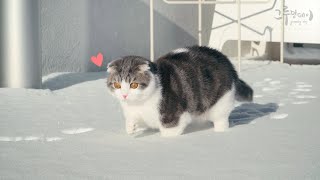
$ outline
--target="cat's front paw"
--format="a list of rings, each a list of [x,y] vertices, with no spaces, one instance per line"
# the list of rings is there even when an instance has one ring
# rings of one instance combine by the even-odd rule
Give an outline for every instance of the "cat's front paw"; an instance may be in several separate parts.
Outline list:
[[[127,134],[131,135],[135,133],[137,128],[137,124],[132,122],[130,123],[131,122],[128,123],[127,121],[126,126],[126,130]]]
[[[139,123],[132,122],[128,122],[130,123],[126,123],[126,130],[127,134],[131,135],[139,133],[141,133],[147,129],[144,127],[140,127],[142,126],[137,124]]]

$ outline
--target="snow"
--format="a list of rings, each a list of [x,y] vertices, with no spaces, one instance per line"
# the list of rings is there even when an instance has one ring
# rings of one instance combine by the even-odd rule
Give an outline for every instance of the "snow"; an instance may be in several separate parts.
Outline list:
[[[246,61],[242,65],[241,77],[255,89],[255,99],[253,103],[238,104],[230,116],[231,128],[225,133],[215,133],[212,128],[212,124],[207,122],[195,123],[188,127],[184,135],[174,138],[161,138],[158,131],[150,131],[132,136],[126,135],[124,121],[118,102],[108,94],[105,85],[106,72],[90,73],[55,73],[43,78],[44,90],[0,88],[0,179],[320,179],[320,121],[317,114],[320,106],[319,94],[320,90],[319,80],[320,70],[319,66],[294,65],[280,64],[276,62],[252,62]]]
[[[94,130],[94,128],[76,128],[72,129],[67,129],[60,131],[64,134],[77,134],[84,133]]]
[[[281,113],[283,114],[275,114],[270,117],[273,119],[283,119],[287,117],[289,115],[285,113]]]

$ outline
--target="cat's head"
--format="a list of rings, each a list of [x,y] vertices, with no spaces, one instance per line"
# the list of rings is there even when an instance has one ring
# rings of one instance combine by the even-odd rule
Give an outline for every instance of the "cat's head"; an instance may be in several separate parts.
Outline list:
[[[150,61],[142,57],[136,56],[127,56],[120,59],[115,60],[108,64],[108,71],[107,86],[111,94],[117,98],[121,101],[134,103],[135,102],[140,102],[145,100],[152,95],[157,88],[158,82],[156,75],[156,66]]]

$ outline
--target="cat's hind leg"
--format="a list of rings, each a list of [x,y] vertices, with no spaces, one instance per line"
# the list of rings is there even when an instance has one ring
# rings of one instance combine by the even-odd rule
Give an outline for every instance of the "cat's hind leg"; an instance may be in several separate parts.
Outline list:
[[[232,86],[231,90],[227,91],[208,112],[208,119],[214,123],[214,130],[217,132],[222,132],[226,131],[229,127],[229,116],[234,107],[235,99],[235,90],[234,86]]]
[[[163,123],[162,124],[160,128],[160,130],[161,136],[166,137],[172,137],[177,136],[183,134],[184,130],[187,126],[187,125],[191,123],[192,120],[191,117],[190,113],[186,112],[183,112],[176,120],[176,122],[172,121],[170,122],[175,124],[174,126],[170,125],[170,123],[167,124]],[[172,116],[171,117],[172,119]]]

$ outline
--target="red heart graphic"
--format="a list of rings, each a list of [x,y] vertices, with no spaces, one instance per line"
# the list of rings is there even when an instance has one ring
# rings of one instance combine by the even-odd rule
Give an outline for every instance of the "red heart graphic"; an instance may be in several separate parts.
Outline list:
[[[103,55],[100,53],[98,53],[97,57],[93,56],[91,57],[91,61],[96,65],[100,67],[101,67],[101,66],[103,62]]]

